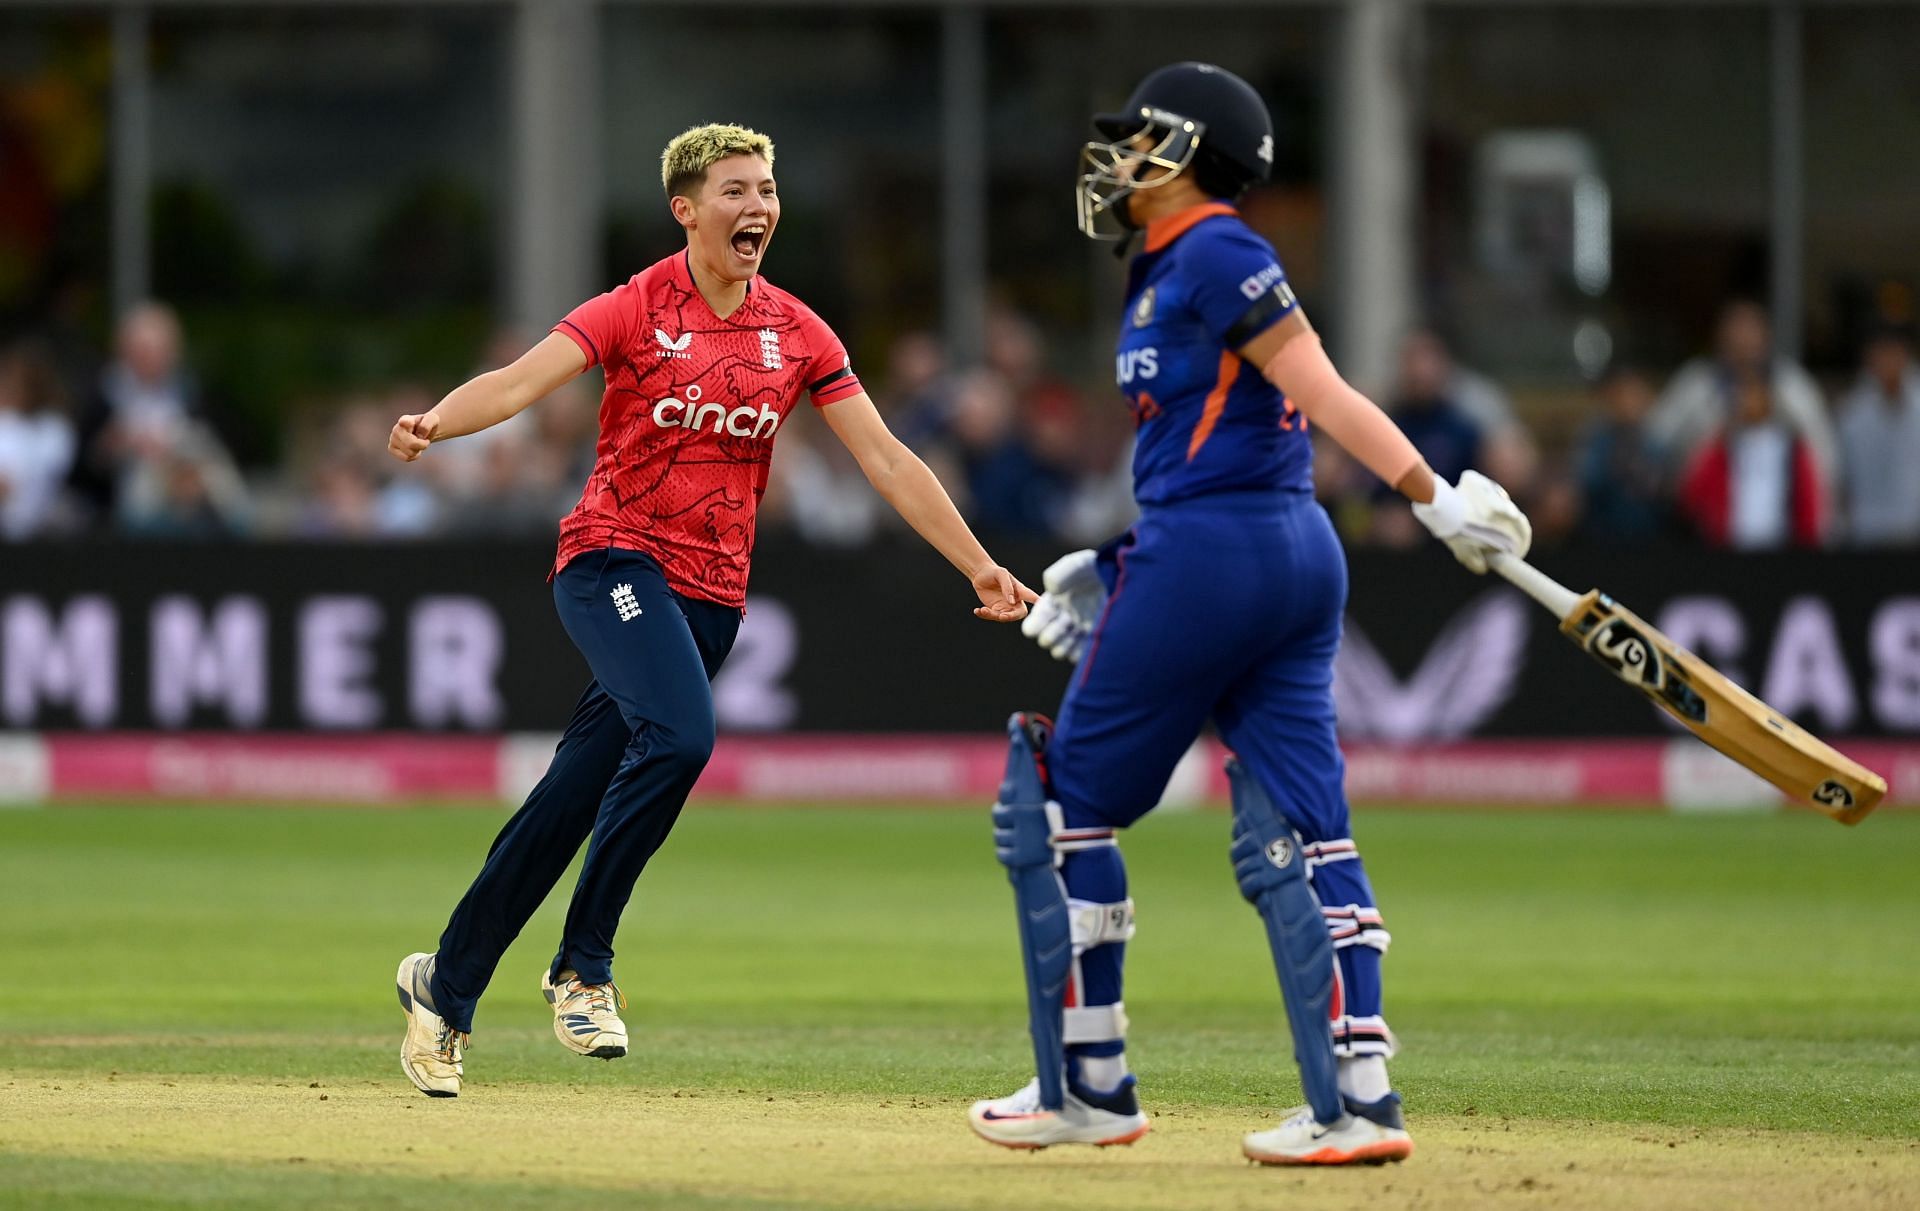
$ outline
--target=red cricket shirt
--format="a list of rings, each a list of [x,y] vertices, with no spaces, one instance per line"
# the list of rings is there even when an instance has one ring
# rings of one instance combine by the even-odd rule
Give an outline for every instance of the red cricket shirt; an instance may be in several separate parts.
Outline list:
[[[595,465],[576,508],[562,521],[555,573],[580,553],[611,546],[643,552],[660,562],[670,587],[688,597],[743,606],[759,500],[765,491],[774,437],[804,390],[821,407],[862,391],[841,341],[817,315],[797,298],[755,276],[740,307],[724,319],[716,316],[692,281],[685,251],[662,260],[615,289],[583,303],[556,326],[606,373]]]

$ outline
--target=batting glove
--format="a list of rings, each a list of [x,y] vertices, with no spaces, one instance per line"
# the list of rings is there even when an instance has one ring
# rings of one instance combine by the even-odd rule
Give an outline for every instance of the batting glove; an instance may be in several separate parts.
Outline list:
[[[1096,568],[1096,555],[1092,549],[1083,549],[1061,557],[1043,572],[1043,593],[1022,624],[1022,632],[1057,659],[1077,663],[1084,655],[1089,638],[1104,606],[1107,594]]]
[[[1463,473],[1456,487],[1436,477],[1434,499],[1428,504],[1414,503],[1412,508],[1416,518],[1449,547],[1458,560],[1477,575],[1487,572],[1487,556],[1498,553],[1523,558],[1531,547],[1531,527],[1529,521],[1499,484],[1472,470]]]

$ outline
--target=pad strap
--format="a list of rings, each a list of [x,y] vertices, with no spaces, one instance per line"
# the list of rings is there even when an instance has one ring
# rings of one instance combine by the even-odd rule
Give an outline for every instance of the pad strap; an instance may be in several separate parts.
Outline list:
[[[1097,946],[1130,941],[1135,932],[1134,902],[1131,898],[1115,903],[1099,903],[1069,897],[1068,902],[1072,939],[1076,955]]]
[[[1390,1059],[1397,1051],[1397,1040],[1380,1015],[1362,1017],[1344,1016],[1332,1019],[1334,1050],[1339,1057],[1377,1056]]]
[[[1069,1045],[1106,1042],[1125,1039],[1130,1021],[1121,1001],[1109,1005],[1073,1007],[1064,1009],[1064,1043]]]
[[[1368,946],[1385,954],[1391,942],[1391,935],[1385,930],[1380,912],[1377,908],[1350,904],[1343,906],[1323,906],[1322,911],[1334,947],[1338,949],[1354,946]]]
[[[1116,846],[1115,830],[1109,827],[1067,829],[1062,822],[1062,809],[1057,802],[1049,800],[1046,806],[1049,820],[1052,827],[1050,842],[1054,851],[1054,863],[1057,867],[1062,864],[1065,854],[1099,848]]]
[[[1350,838],[1341,838],[1326,841],[1307,843],[1302,848],[1310,870],[1338,861],[1357,860],[1359,856],[1355,842]]]

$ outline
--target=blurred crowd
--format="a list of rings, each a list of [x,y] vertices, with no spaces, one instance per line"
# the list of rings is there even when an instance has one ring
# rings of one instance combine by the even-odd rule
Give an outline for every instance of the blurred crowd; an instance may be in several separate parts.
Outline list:
[[[1662,377],[1649,367],[1617,361],[1595,383],[1580,423],[1560,450],[1543,450],[1497,383],[1454,363],[1443,341],[1431,331],[1415,332],[1402,345],[1397,380],[1382,401],[1437,472],[1451,479],[1471,466],[1507,486],[1533,519],[1537,547],[1575,541],[1616,544],[1668,539],[1741,550],[1838,547],[1900,547],[1920,544],[1920,373],[1911,326],[1879,323],[1866,336],[1855,372],[1831,400],[1804,366],[1775,352],[1767,311],[1753,300],[1734,300],[1717,317],[1711,349]],[[1350,537],[1404,545],[1419,537],[1401,507],[1382,507],[1387,490],[1324,442],[1317,452],[1319,491]]]
[[[1830,396],[1802,365],[1777,355],[1763,307],[1734,300],[1719,315],[1711,349],[1669,373],[1616,363],[1592,389],[1579,424],[1530,425],[1499,383],[1458,363],[1437,331],[1414,331],[1403,341],[1394,382],[1377,396],[1437,471],[1451,480],[1475,467],[1508,487],[1534,520],[1537,545],[1678,540],[1734,549],[1920,546],[1920,375],[1912,329],[1887,323],[1868,334],[1855,373]],[[75,371],[67,352],[28,339],[0,347],[0,536],[13,541],[99,531],[168,538],[242,536],[343,539],[473,535],[547,536],[574,502],[594,457],[599,376],[587,375],[502,427],[437,447],[431,457],[403,466],[384,452],[393,418],[430,407],[447,384],[407,384],[306,408],[289,421],[281,463],[264,469],[239,467],[188,371],[187,337],[171,308],[150,302],[124,316],[103,366]],[[1049,364],[1044,336],[1026,316],[1001,309],[990,316],[980,364],[954,366],[934,333],[907,333],[862,377],[892,428],[930,463],[981,531],[1086,544],[1118,532],[1130,519],[1131,420],[1110,389],[1089,388]],[[762,521],[817,545],[856,546],[899,524],[811,409],[799,407],[781,430]],[[1421,537],[1403,503],[1328,442],[1317,448],[1317,490],[1350,542],[1410,546]],[[511,361],[528,339],[502,332],[474,363],[477,370]]]

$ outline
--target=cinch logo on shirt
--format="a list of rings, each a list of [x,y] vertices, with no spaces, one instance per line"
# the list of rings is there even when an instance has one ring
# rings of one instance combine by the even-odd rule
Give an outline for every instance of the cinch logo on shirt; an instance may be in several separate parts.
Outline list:
[[[756,439],[770,439],[776,432],[781,420],[780,414],[770,407],[743,406],[731,409],[719,402],[700,403],[702,392],[698,385],[686,388],[686,401],[670,396],[655,404],[650,415],[657,426],[698,430],[710,429],[717,434]]]

